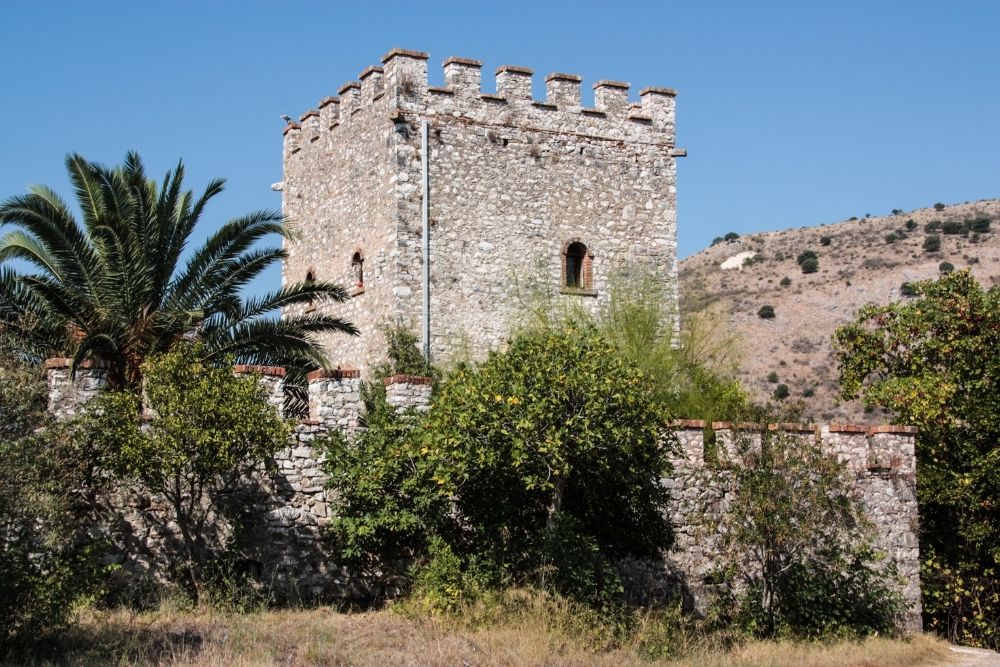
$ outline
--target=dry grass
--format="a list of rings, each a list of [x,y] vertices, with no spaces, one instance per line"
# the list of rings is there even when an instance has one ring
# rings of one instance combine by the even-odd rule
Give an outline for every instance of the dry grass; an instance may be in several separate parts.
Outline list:
[[[238,667],[337,665],[672,665],[866,666],[907,667],[944,663],[948,645],[927,635],[908,640],[871,639],[861,643],[844,642],[825,645],[797,643],[751,642],[726,649],[717,639],[672,634],[669,647],[655,622],[640,626],[625,646],[607,648],[608,635],[572,613],[530,601],[498,621],[472,611],[461,619],[387,610],[346,614],[328,608],[235,614],[204,610],[192,611],[165,610],[132,616],[123,611],[86,612],[79,626],[57,644],[48,643],[49,656],[9,664],[62,665],[159,665],[172,667],[222,665]],[[653,660],[655,653],[684,653],[679,659]]]

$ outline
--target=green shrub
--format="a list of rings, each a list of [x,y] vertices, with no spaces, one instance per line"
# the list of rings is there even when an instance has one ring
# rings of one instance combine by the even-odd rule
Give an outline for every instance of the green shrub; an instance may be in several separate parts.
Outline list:
[[[719,244],[723,242],[725,240],[721,237],[714,237],[711,243],[711,247]]]
[[[954,271],[955,267],[952,263],[945,261],[939,264],[939,272],[942,274],[948,274]]]
[[[333,499],[334,533],[347,560],[362,563],[370,572],[384,571],[398,561],[415,563],[421,587],[430,588],[466,572],[474,573],[475,585],[459,584],[460,596],[483,587],[518,582],[541,586],[601,608],[620,596],[621,583],[608,565],[621,556],[657,557],[673,541],[669,523],[662,513],[669,493],[658,483],[670,470],[666,454],[674,445],[650,379],[624,360],[617,348],[588,322],[525,331],[517,335],[506,352],[494,352],[481,365],[461,365],[442,381],[426,416],[404,418],[379,405],[354,445],[332,437],[326,457]],[[439,591],[438,599],[446,602],[455,596]]]
[[[768,374],[767,379],[768,383],[779,383],[779,374],[775,371],[773,371]]]
[[[808,398],[812,398],[815,394],[815,390],[812,388],[807,388],[802,393],[803,397]]]
[[[940,250],[941,246],[941,238],[937,235],[931,235],[926,237],[922,245],[923,250],[927,252],[936,252]]]
[[[737,438],[731,463],[732,485],[725,494],[732,499],[727,513],[720,519],[727,563],[723,578],[739,582],[735,620],[746,632],[763,637],[784,636],[817,638],[833,636],[858,636],[893,632],[902,607],[899,592],[885,583],[894,581],[892,569],[884,573],[876,570],[871,529],[853,497],[841,464],[811,440],[779,433],[765,434],[759,445],[748,438]]]
[[[755,264],[761,263],[765,261],[765,257],[761,253],[757,253],[749,257],[745,258],[742,264],[743,267],[749,267]]]
[[[939,212],[943,210],[944,210],[945,206],[943,203],[939,202],[933,205],[934,210],[938,211]]]
[[[75,601],[97,594],[108,567],[100,565],[103,543],[93,535],[94,507],[90,500],[100,486],[92,473],[94,461],[83,439],[78,437],[73,426],[52,424],[45,410],[47,390],[42,370],[5,355],[0,360],[0,412],[3,416],[0,450],[0,558],[4,572],[0,579],[0,663],[10,657],[5,653],[37,640],[43,631],[61,628],[68,623]]]
[[[775,316],[775,311],[773,305],[763,305],[758,311],[758,316],[762,319],[773,319]]]
[[[906,230],[911,231],[915,230],[917,226],[917,223],[912,219],[908,219],[904,225]]]
[[[942,222],[939,220],[934,220],[924,225],[924,231],[928,233],[939,232],[942,228]]]
[[[790,394],[789,389],[787,385],[782,383],[783,384],[778,384],[773,393],[773,398],[777,400],[783,400],[787,398]]]
[[[798,255],[796,259],[797,263],[801,265],[806,261],[810,259],[818,259],[817,255],[814,251],[810,250],[805,250]]]
[[[990,232],[990,228],[991,222],[990,218],[981,217],[971,220],[969,224],[969,229],[974,232],[979,233],[986,233]]]
[[[955,235],[964,234],[968,232],[966,225],[961,222],[955,221],[947,221],[942,224],[941,230],[944,234],[951,235]]]
[[[884,236],[884,239],[887,244],[892,244],[896,242],[899,238],[896,232],[892,232]]]
[[[819,268],[819,263],[818,258],[812,257],[807,259],[801,263],[801,267],[803,274],[809,274],[817,272]]]
[[[733,232],[729,232],[724,235],[724,241],[729,242],[737,240],[741,236],[737,233]]]
[[[792,284],[792,281],[790,277],[786,276],[781,279],[779,283],[782,287],[786,287]]]
[[[902,295],[907,297],[919,295],[919,290],[917,286],[910,282],[902,282],[900,290]]]
[[[830,236],[822,236],[820,239],[820,244],[823,246],[828,246],[831,244],[832,240]]]
[[[235,376],[230,367],[212,366],[203,360],[200,348],[182,343],[169,352],[151,357],[141,365],[144,382],[142,393],[126,390],[104,392],[94,400],[95,409],[88,413],[87,428],[107,470],[125,485],[134,485],[161,496],[166,502],[166,520],[177,524],[181,542],[174,577],[196,603],[204,591],[206,565],[226,551],[225,537],[210,529],[210,517],[223,511],[223,501],[237,489],[240,479],[246,477],[288,444],[289,429],[273,406],[269,405],[255,376]],[[151,411],[157,417],[143,424],[143,409]]]
[[[903,210],[894,208],[890,211],[893,216],[897,215],[901,215],[903,212]]]

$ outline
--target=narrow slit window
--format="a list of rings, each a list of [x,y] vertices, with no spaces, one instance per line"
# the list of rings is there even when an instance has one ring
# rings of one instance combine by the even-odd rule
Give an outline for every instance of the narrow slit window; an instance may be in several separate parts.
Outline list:
[[[356,287],[361,289],[364,285],[364,260],[362,252],[358,251],[353,254],[351,265],[355,286]]]

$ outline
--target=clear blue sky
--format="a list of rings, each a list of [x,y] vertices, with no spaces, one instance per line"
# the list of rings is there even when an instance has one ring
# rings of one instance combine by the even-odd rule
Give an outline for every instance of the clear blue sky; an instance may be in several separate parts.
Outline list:
[[[1000,196],[1000,2],[945,1],[773,2],[426,2],[138,2],[7,0],[0,5],[0,198],[23,192],[28,183],[45,183],[70,196],[62,158],[71,150],[105,163],[119,162],[130,147],[141,152],[150,171],[159,176],[183,157],[190,186],[199,189],[214,175],[228,178],[228,189],[205,214],[206,231],[228,217],[254,209],[280,207],[280,198],[268,185],[281,179],[281,113],[298,116],[395,46],[429,51],[432,83],[442,81],[441,60],[454,55],[484,60],[484,88],[493,90],[492,70],[501,63],[533,67],[540,97],[545,73],[559,71],[583,75],[586,103],[593,81],[609,78],[631,81],[633,97],[647,84],[678,88],[677,144],[690,152],[678,165],[679,254],[686,257],[727,231],[747,232],[819,224],[858,215]]]

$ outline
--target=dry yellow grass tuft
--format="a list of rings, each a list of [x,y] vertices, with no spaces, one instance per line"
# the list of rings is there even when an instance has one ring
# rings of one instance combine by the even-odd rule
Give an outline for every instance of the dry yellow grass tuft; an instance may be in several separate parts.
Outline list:
[[[606,644],[609,636],[593,631],[585,620],[573,619],[574,613],[526,598],[517,610],[498,619],[472,611],[468,617],[436,617],[388,610],[359,613],[341,613],[329,608],[236,614],[205,610],[185,611],[168,610],[131,615],[123,611],[87,612],[78,628],[46,657],[26,664],[49,665],[141,665],[205,667],[219,665],[242,667],[336,665],[380,666],[387,665],[569,665],[712,665],[835,666],[913,667],[944,663],[948,645],[926,635],[907,640],[876,639],[828,644],[750,642],[726,649],[717,641],[674,636],[668,653],[684,652],[683,657],[667,660],[653,660],[648,648],[662,639],[654,636],[660,627],[654,622],[641,626],[625,644],[611,649]]]

